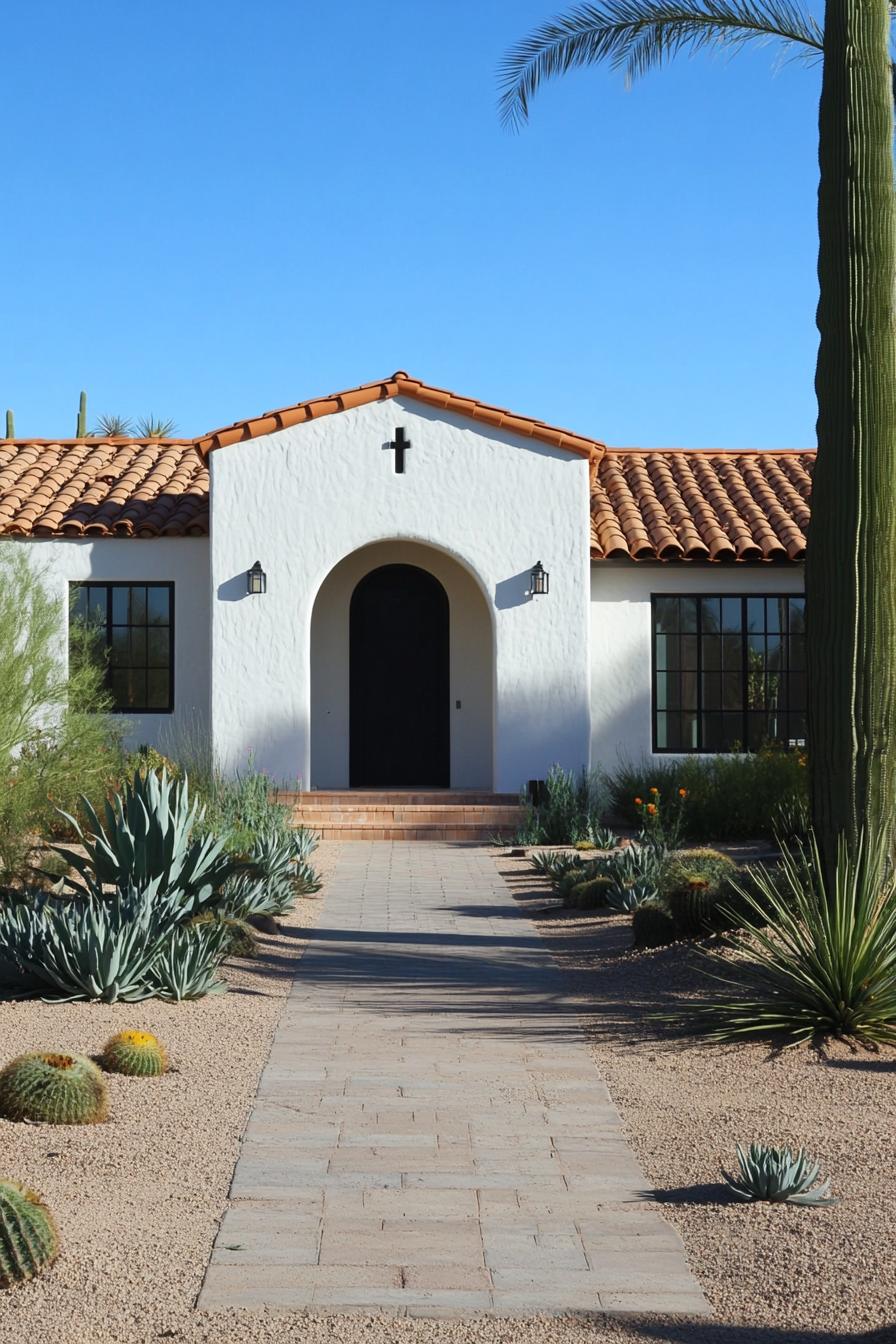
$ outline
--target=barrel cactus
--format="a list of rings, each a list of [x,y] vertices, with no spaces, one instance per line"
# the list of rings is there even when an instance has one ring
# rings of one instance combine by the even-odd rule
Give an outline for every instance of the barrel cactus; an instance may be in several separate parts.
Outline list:
[[[634,910],[632,918],[633,946],[637,948],[656,948],[676,941],[679,936],[679,931],[675,920],[668,908],[660,902],[652,900],[643,903]]]
[[[718,901],[717,892],[705,881],[695,879],[686,885],[669,893],[668,899],[670,911],[680,933],[686,937],[695,937],[711,932],[716,925],[716,908]]]
[[[166,1051],[155,1035],[146,1031],[124,1030],[112,1036],[104,1046],[100,1059],[103,1068],[110,1072],[133,1076],[159,1076],[168,1069],[168,1059]]]
[[[85,1124],[103,1122],[109,1113],[106,1085],[99,1068],[87,1057],[59,1052],[31,1052],[17,1057],[0,1072],[0,1114],[11,1120],[28,1120],[54,1124]]]
[[[16,1182],[0,1179],[0,1286],[5,1288],[32,1278],[55,1260],[59,1250],[59,1238],[54,1220],[39,1196]]]
[[[613,880],[605,875],[581,881],[574,885],[568,895],[567,902],[571,906],[584,909],[606,907],[608,903],[608,892],[613,886]]]

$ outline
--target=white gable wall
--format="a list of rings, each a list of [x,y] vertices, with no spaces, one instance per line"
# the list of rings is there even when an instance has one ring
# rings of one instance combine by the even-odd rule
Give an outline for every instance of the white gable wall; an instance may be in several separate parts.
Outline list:
[[[60,659],[67,658],[68,586],[71,582],[174,582],[174,712],[123,716],[130,726],[125,741],[131,747],[145,742],[175,752],[178,743],[206,733],[209,717],[210,614],[209,609],[209,545],[207,537],[189,538],[8,539],[0,545],[25,547],[33,566],[41,573],[48,588],[58,595],[60,615]]]
[[[802,564],[706,565],[603,561],[591,565],[592,680],[592,764],[612,769],[619,759],[639,760],[652,757],[652,659],[651,596],[655,594],[745,595],[750,594],[801,594],[805,584]]]
[[[237,768],[250,756],[279,780],[311,780],[311,622],[315,599],[328,574],[347,556],[374,543],[405,540],[436,548],[465,568],[493,610],[494,633],[494,788],[514,791],[529,777],[542,777],[553,760],[577,769],[587,758],[590,736],[590,679],[588,462],[582,457],[430,408],[408,397],[359,407],[212,452],[212,713],[216,755],[223,768]],[[549,596],[528,598],[529,572],[539,558],[552,577]],[[396,474],[388,444],[400,424],[410,442],[404,475]],[[267,595],[248,598],[244,574],[257,558],[268,575]]]

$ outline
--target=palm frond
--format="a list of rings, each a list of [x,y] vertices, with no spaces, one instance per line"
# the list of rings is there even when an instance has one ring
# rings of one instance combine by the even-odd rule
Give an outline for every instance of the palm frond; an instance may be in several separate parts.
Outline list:
[[[802,59],[817,60],[823,48],[823,32],[815,17],[794,0],[666,0],[603,0],[598,4],[581,4],[543,24],[507,51],[499,66],[499,110],[502,123],[517,129],[527,121],[532,99],[544,83],[577,68],[606,63],[613,69],[624,68],[627,83],[687,49],[692,52],[711,47],[737,48],[751,41],[783,43]]]

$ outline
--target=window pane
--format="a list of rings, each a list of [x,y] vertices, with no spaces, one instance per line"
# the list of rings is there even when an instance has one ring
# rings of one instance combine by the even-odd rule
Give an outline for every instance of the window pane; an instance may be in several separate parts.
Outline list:
[[[702,649],[702,664],[705,671],[721,671],[721,637],[716,635],[703,636],[701,641]]]
[[[702,632],[707,633],[714,633],[721,630],[721,600],[717,598],[703,598],[701,604],[701,612]]]
[[[123,587],[113,587],[112,592],[112,620],[114,625],[128,625],[130,616],[129,607],[129,597],[130,589],[126,586]]]
[[[681,698],[681,708],[689,710],[696,710],[698,702],[697,698],[698,678],[696,672],[682,672],[680,676]]]
[[[787,598],[768,598],[766,604],[766,627],[769,632],[777,634],[786,629],[786,616]]]
[[[696,713],[683,712],[681,716],[681,733],[680,737],[682,750],[691,751],[697,750],[699,744],[698,737],[698,721]]]
[[[146,627],[133,627],[130,632],[130,662],[133,667],[145,667],[147,659]]]
[[[147,592],[147,610],[148,622],[152,625],[168,625],[170,621],[169,611],[170,601],[170,590],[166,587],[148,587]]]
[[[105,587],[99,587],[91,585],[88,589],[88,618],[90,622],[105,625],[107,618],[107,591]]]
[[[677,597],[656,597],[654,601],[654,628],[656,633],[677,633],[679,626],[679,601]]]
[[[129,630],[128,626],[115,626],[112,630],[112,634],[110,650],[110,661],[114,667],[127,667],[130,661],[130,653]]]
[[[743,655],[743,642],[741,636],[728,634],[722,637],[722,665],[724,671],[741,671]]]
[[[150,670],[147,675],[147,684],[148,690],[146,704],[147,708],[165,709],[169,707],[169,676],[167,670]]]
[[[130,618],[131,624],[146,624],[146,588],[142,586],[131,586],[130,591]]]
[[[71,616],[73,620],[86,621],[88,608],[86,588],[82,585],[79,584],[70,586],[71,596]]]
[[[791,634],[799,633],[803,633],[805,629],[805,599],[799,597],[789,598],[789,626]]]
[[[697,598],[683,597],[678,600],[680,604],[679,611],[680,630],[685,633],[695,633],[697,628]]]
[[[742,626],[742,603],[740,598],[733,598],[727,597],[722,600],[722,632],[740,634]]]
[[[168,629],[162,629],[150,627],[147,632],[147,660],[150,667],[167,667],[169,662],[169,643],[170,637]]]
[[[762,633],[765,628],[765,602],[763,598],[747,598],[747,627],[749,633]]]
[[[655,639],[656,651],[656,663],[657,669],[668,669],[677,668],[679,664],[679,641],[677,635],[658,634]]]
[[[664,712],[661,712],[656,714],[656,743],[657,749],[662,751],[671,749],[673,744],[670,740],[670,720],[677,717]]]
[[[698,639],[697,635],[683,634],[680,638],[680,664],[683,669],[696,671],[698,667]]]
[[[721,710],[722,681],[721,676],[717,674],[709,674],[702,677],[703,706],[706,711]]]
[[[721,702],[724,709],[730,711],[739,711],[742,707],[743,692],[741,674],[726,672],[722,678],[722,697]]]

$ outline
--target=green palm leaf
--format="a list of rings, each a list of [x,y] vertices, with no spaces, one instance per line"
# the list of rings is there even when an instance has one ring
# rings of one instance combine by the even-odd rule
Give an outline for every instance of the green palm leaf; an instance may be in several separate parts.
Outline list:
[[[581,4],[540,26],[509,50],[499,65],[500,113],[503,124],[518,127],[527,121],[530,103],[542,84],[575,68],[607,63],[614,69],[624,68],[627,83],[687,49],[693,53],[705,48],[737,48],[749,42],[782,42],[802,59],[816,60],[822,51],[823,33],[813,15],[791,0],[697,0],[693,3],[675,3],[670,0],[604,0],[599,4]]]

